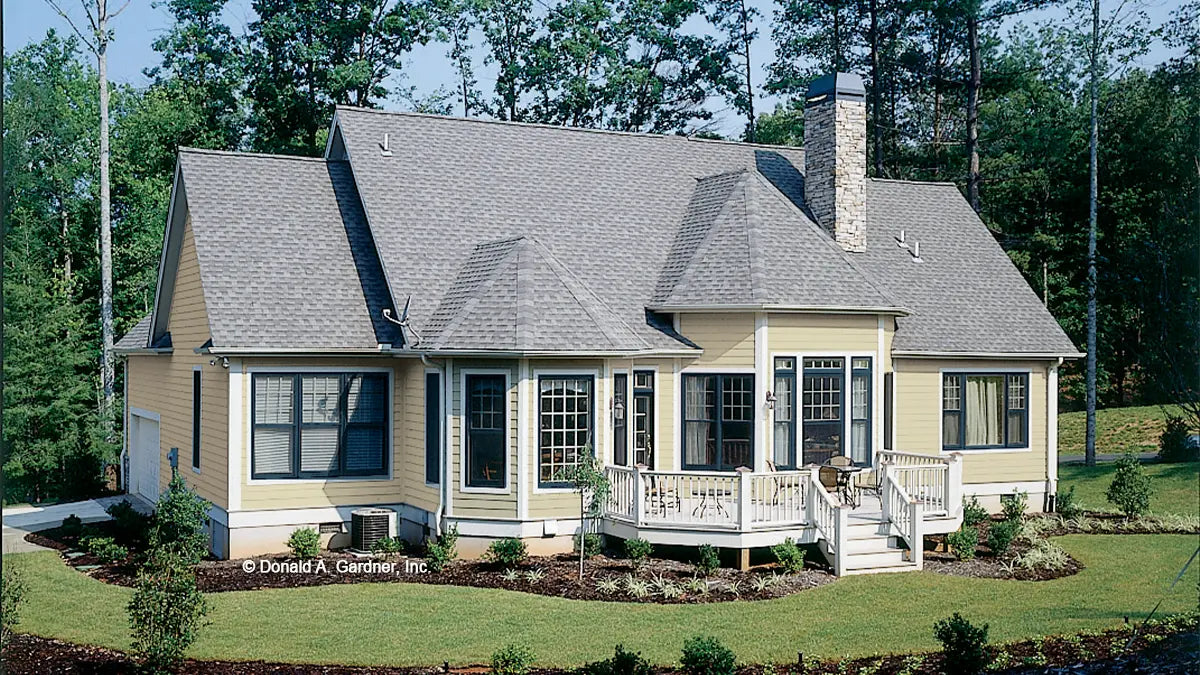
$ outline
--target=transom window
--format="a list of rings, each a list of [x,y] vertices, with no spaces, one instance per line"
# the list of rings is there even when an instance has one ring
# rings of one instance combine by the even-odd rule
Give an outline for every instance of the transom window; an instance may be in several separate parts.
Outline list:
[[[741,466],[753,468],[752,444],[754,411],[753,407],[754,375],[684,374],[684,416],[683,463],[685,469],[702,470],[732,470]]]
[[[593,416],[592,411],[593,380],[591,376],[550,376],[539,378],[539,486],[567,486],[569,472],[578,466],[583,453],[591,450]]]
[[[943,378],[943,448],[947,450],[1028,447],[1028,373],[1007,374],[973,373],[944,373]]]
[[[363,373],[322,374],[254,374],[252,382],[253,393],[252,472],[253,478],[310,478],[381,475],[386,473],[388,379],[385,374]]]

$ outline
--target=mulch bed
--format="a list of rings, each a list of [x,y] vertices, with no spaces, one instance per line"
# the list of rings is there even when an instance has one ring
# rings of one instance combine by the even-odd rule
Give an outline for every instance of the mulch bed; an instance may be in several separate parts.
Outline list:
[[[1009,550],[1002,556],[997,556],[986,544],[991,525],[1002,521],[992,519],[978,525],[979,539],[975,558],[961,562],[948,548],[945,535],[931,535],[926,538],[927,550],[932,543],[934,549],[924,551],[924,569],[936,573],[977,578],[989,578],[1025,581],[1045,581],[1071,576],[1085,568],[1081,562],[1067,554],[1068,563],[1062,568],[1057,570],[1037,569],[1027,569],[1009,564],[1014,557],[1029,550],[1032,545],[1019,540],[1014,540]]]
[[[583,582],[578,579],[578,558],[570,554],[530,558],[516,569],[517,578],[506,579],[504,568],[487,562],[462,560],[451,562],[440,573],[426,570],[423,558],[396,556],[383,560],[344,553],[326,552],[316,559],[301,562],[287,554],[240,560],[205,560],[196,567],[198,588],[205,593],[330,585],[334,584],[403,582],[502,589],[572,599],[670,604],[772,599],[781,597],[829,583],[837,578],[813,561],[799,574],[782,575],[771,565],[745,572],[722,567],[708,577],[708,592],[690,590],[677,597],[666,597],[658,585],[639,598],[624,591],[627,574],[648,583],[658,581],[678,587],[697,578],[692,564],[657,557],[636,570],[629,560],[598,555],[588,559]],[[77,540],[57,528],[25,536],[28,541],[63,552],[66,563],[103,582],[132,587],[137,574],[133,558],[118,564],[103,565],[91,554],[69,557],[65,554],[79,550]],[[605,578],[619,582],[621,590],[603,593],[596,585]],[[110,533],[107,521],[92,526],[102,535]],[[531,580],[526,574],[532,572],[541,577]]]
[[[1150,625],[1141,630],[1128,652],[1125,648],[1131,634],[1128,628],[1073,636],[1044,638],[988,648],[993,660],[1003,651],[1006,666],[991,671],[1013,675],[1040,673],[1095,675],[1122,673],[1192,674],[1200,657],[1200,636],[1193,621]],[[19,633],[14,636],[3,652],[6,671],[14,675],[76,673],[107,675],[131,672],[135,663],[124,653],[103,648],[83,646]],[[214,673],[218,675],[303,674],[345,675],[475,675],[489,671],[485,666],[414,668],[321,666],[261,662],[187,661],[176,671],[181,674]],[[808,674],[817,675],[870,672],[880,675],[934,675],[942,673],[941,653],[929,653],[808,662],[801,668],[799,664],[774,664],[769,670],[778,675]],[[762,675],[768,669],[760,664],[739,667],[737,675]],[[569,675],[573,671],[558,669],[534,669],[530,675]],[[654,667],[655,675],[675,675],[680,671],[664,667]]]

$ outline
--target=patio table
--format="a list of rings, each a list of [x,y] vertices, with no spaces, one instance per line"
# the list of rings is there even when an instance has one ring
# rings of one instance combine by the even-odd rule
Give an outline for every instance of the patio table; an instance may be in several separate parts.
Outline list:
[[[732,494],[729,490],[715,486],[699,488],[700,502],[692,511],[692,517],[704,518],[705,512],[709,508],[708,501],[711,496],[712,501],[712,507],[719,513],[729,518],[729,513],[721,503],[721,498],[729,496]]]

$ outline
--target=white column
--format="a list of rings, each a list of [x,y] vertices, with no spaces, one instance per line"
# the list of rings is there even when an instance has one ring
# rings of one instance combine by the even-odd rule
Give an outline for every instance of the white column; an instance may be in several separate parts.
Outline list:
[[[243,370],[242,359],[232,357],[229,362],[228,379],[228,419],[227,442],[228,446],[227,467],[227,514],[241,510],[241,489],[244,463],[243,458],[249,454],[245,452],[244,438],[246,433],[245,424],[245,385],[247,376]]]
[[[948,517],[958,517],[961,513],[963,496],[962,483],[963,457],[961,453],[955,452],[947,456],[948,468],[946,480],[947,488],[946,505]]]
[[[765,470],[766,462],[769,457],[770,437],[770,419],[773,412],[766,407],[766,394],[773,386],[771,379],[771,369],[768,354],[768,314],[760,312],[755,314],[755,385],[756,409],[754,460],[756,470]]]
[[[751,480],[752,472],[747,468],[740,468],[737,470],[738,478],[738,511],[737,518],[739,532],[746,532],[750,530],[752,518],[751,487]]]
[[[1047,371],[1047,433],[1047,452],[1046,456],[1047,468],[1047,495],[1055,495],[1057,491],[1058,460],[1057,454],[1058,418],[1058,368],[1062,361],[1061,357],[1057,363],[1048,367]]]

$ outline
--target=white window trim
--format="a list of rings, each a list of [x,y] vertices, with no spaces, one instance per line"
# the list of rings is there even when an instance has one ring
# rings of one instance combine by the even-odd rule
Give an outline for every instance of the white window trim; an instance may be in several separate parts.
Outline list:
[[[938,436],[936,441],[939,455],[945,456],[955,453],[975,455],[980,454],[1007,454],[1032,452],[1032,395],[1033,391],[1032,372],[1031,368],[1013,367],[976,367],[972,368],[939,368],[938,382],[939,382],[937,402],[938,410]],[[943,448],[944,430],[944,417],[943,403],[945,374],[1026,374],[1026,385],[1025,446],[971,449],[966,447],[947,450]]]
[[[510,399],[512,388],[512,370],[508,368],[462,368],[459,372],[459,388],[460,396],[457,414],[459,418],[459,492],[466,494],[486,494],[509,495],[513,493],[511,474],[513,468],[509,465],[512,460],[511,436],[514,430],[510,429]],[[505,380],[505,412],[504,416],[505,422],[504,447],[505,467],[504,488],[480,487],[470,487],[466,486],[467,446],[466,442],[468,422],[465,413],[467,403],[466,380],[468,375],[503,375]]]
[[[245,460],[243,464],[247,485],[287,485],[320,484],[349,482],[356,483],[381,483],[393,480],[395,446],[394,439],[395,408],[394,404],[395,370],[387,367],[301,366],[249,366],[244,369],[245,383],[250,396],[253,395],[252,387],[253,377],[255,373],[272,374],[364,373],[386,373],[388,378],[387,395],[386,447],[390,450],[386,453],[387,471],[385,475],[360,477],[354,476],[325,478],[265,479],[254,479],[252,471],[253,444],[252,439],[254,422],[252,413],[245,421]],[[251,407],[252,401],[247,397],[245,404],[248,411]]]
[[[601,461],[603,456],[599,449],[600,410],[598,406],[601,377],[601,370],[597,368],[534,368],[530,380],[530,385],[533,389],[530,402],[529,418],[532,422],[528,432],[531,436],[529,446],[531,458],[530,462],[532,494],[570,494],[576,491],[571,487],[540,487],[538,476],[540,469],[540,391],[538,384],[542,376],[552,377],[575,376],[589,376],[593,377],[592,394],[593,419],[592,423],[593,451]],[[632,374],[628,382],[632,387]]]
[[[203,391],[204,387],[202,366],[197,365],[192,368],[193,375],[192,384],[192,407],[189,412],[192,419],[192,434],[189,445],[191,470],[197,475],[201,475],[201,468],[196,463],[203,451],[203,431],[202,427],[203,413]],[[200,387],[196,387],[195,373],[200,372]],[[198,421],[194,413],[199,402],[200,413]],[[197,396],[201,399],[198,403]],[[201,429],[195,429],[197,425]]]
[[[875,414],[876,404],[882,397],[882,367],[876,351],[846,351],[770,352],[768,360],[772,382],[774,377],[774,364],[776,358],[795,358],[796,392],[796,405],[795,416],[797,436],[796,442],[797,462],[798,466],[805,466],[803,446],[804,432],[803,398],[804,392],[803,380],[804,358],[843,358],[842,374],[843,380],[842,390],[843,406],[842,455],[850,457],[848,444],[851,437],[852,417],[850,410],[850,400],[852,381],[852,359],[857,358],[871,358],[872,415],[871,422],[871,454],[873,461],[883,449],[875,443],[876,428],[882,429],[882,418]],[[774,419],[772,410],[771,415],[771,423],[768,427],[769,439],[773,448]],[[893,415],[893,432],[896,425]]]

